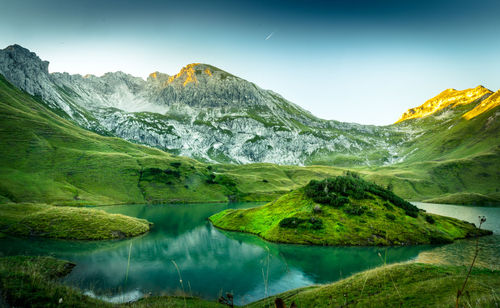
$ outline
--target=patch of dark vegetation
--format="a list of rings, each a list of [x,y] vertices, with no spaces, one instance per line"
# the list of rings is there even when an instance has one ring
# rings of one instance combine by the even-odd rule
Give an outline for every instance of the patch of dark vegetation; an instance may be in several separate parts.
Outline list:
[[[383,205],[384,207],[391,211],[394,211],[394,207],[389,203],[388,202],[384,202]]]
[[[396,216],[390,213],[386,213],[385,216],[387,219],[394,221],[396,217],[394,217]]]
[[[430,235],[429,240],[430,238],[430,244],[448,244],[453,242],[453,240],[447,237],[437,234],[432,234],[434,235]]]
[[[171,162],[170,165],[175,168],[179,168],[182,164],[181,162]]]
[[[283,228],[294,228],[311,229],[318,230],[322,228],[323,228],[323,222],[321,219],[313,217],[309,219],[305,219],[296,217],[287,217],[289,218],[285,218],[280,221],[279,226]]]
[[[358,174],[351,172],[346,172],[346,175],[333,178],[329,178],[321,181],[313,180],[305,187],[305,195],[317,203],[329,205],[335,207],[341,207],[348,203],[350,198],[357,200],[364,199],[373,199],[373,195],[378,196],[385,200],[384,206],[389,209],[392,207],[389,202],[396,206],[405,210],[406,215],[417,218],[419,211],[417,207],[394,194],[393,192],[373,183],[368,182],[360,178]],[[359,212],[358,210],[350,208],[349,211]]]
[[[216,175],[212,173],[211,173],[207,176],[206,183],[209,184],[216,184],[215,177],[216,179]]]
[[[355,204],[349,204],[343,208],[343,210],[346,214],[359,216],[363,214],[367,211],[368,207]]]
[[[431,216],[429,215],[425,215],[425,219],[428,223],[433,224],[435,223],[435,219]]]
[[[158,168],[147,168],[142,171],[141,177],[141,181],[156,182],[166,183],[170,184],[174,182],[178,181],[181,176],[181,172],[179,170],[171,169],[167,169],[163,170]]]

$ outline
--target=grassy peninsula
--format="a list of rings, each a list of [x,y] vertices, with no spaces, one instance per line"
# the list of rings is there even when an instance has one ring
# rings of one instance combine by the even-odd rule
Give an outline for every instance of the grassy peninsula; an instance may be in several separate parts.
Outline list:
[[[119,214],[110,214],[100,210],[85,208],[54,206],[43,204],[12,204],[0,204],[0,232],[16,236],[34,236],[65,239],[88,240],[97,240],[112,239],[136,236],[148,232],[151,225],[148,221]]]
[[[346,175],[319,181],[314,180],[304,187],[291,192],[266,205],[251,209],[235,210],[229,209],[214,215],[209,218],[216,227],[227,230],[251,233],[273,242],[321,245],[404,245],[449,243],[456,239],[491,234],[491,231],[477,229],[473,224],[448,217],[425,213],[387,189],[363,180],[353,172]]]

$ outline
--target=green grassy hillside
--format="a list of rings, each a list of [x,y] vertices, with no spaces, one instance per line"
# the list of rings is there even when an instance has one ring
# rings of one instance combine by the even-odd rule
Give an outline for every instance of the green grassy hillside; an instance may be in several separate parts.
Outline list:
[[[293,191],[266,205],[250,209],[235,210],[229,209],[211,216],[210,219],[216,227],[227,230],[252,233],[270,241],[287,243],[325,245],[400,245],[450,243],[455,239],[492,233],[490,231],[480,230],[470,223],[447,217],[425,213],[384,188],[350,175],[319,181],[312,181],[303,188]]]
[[[321,179],[341,174],[347,169],[329,166],[282,166],[266,163],[243,165],[219,164],[205,164],[192,159],[172,155],[157,149],[131,143],[118,138],[101,136],[83,129],[48,110],[40,100],[16,88],[0,76],[0,202],[30,202],[63,205],[135,203],[200,202],[255,201],[270,201],[281,195],[306,184],[312,179]],[[360,167],[356,169],[364,178],[382,185],[393,184],[395,193],[407,199],[420,201],[457,193],[484,195],[489,204],[498,197],[498,184],[500,180],[499,147],[484,148],[486,144],[498,144],[497,139],[486,138],[476,147],[477,153],[462,148],[461,154],[436,160],[420,161],[384,166]],[[470,120],[487,125],[488,115],[497,109],[493,109]],[[424,150],[422,160],[427,157]],[[474,201],[481,204],[486,201]]]
[[[36,202],[68,205],[161,202],[226,202],[232,200],[271,200],[290,189],[303,185],[312,178],[323,178],[342,171],[335,168],[322,168],[280,167],[269,164],[258,164],[243,166],[202,164],[192,159],[172,155],[160,150],[134,144],[118,138],[101,136],[83,129],[51,112],[37,99],[17,89],[0,76],[0,202]]]
[[[499,95],[497,93],[476,100],[467,96],[463,98],[466,103],[440,109],[434,113],[423,117],[410,119],[396,124],[395,128],[410,132],[414,136],[402,144],[400,156],[405,158],[404,162],[388,166],[372,168],[367,171],[371,174],[370,179],[375,180],[379,177],[384,177],[383,183],[393,182],[396,192],[408,198],[433,199],[434,202],[444,202],[481,205],[490,204],[500,204],[499,192],[500,172],[500,146]],[[466,115],[479,108],[482,112],[473,112],[474,116]],[[468,90],[473,91],[482,87]]]
[[[140,219],[117,214],[110,214],[100,210],[86,208],[60,207],[43,204],[0,204],[0,231],[9,234],[16,236],[36,236],[54,238],[85,240],[93,240],[112,239],[136,236],[148,232],[150,228],[150,223],[144,219]]]
[[[467,268],[460,266],[439,266],[415,263],[407,263],[381,267],[356,274],[346,279],[330,284],[303,288],[286,292],[245,306],[250,308],[265,307],[274,307],[274,299],[279,298],[284,300],[288,308],[293,301],[300,307],[430,307],[455,307],[455,303],[457,291],[463,285],[467,272]],[[460,307],[497,307],[500,302],[496,290],[500,289],[500,271],[485,269],[474,269],[467,283],[466,291],[468,295],[461,297]]]

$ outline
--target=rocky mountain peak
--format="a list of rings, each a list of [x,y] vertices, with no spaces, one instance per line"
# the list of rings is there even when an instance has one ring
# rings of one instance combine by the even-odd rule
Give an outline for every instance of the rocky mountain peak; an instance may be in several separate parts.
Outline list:
[[[2,56],[7,57],[12,61],[9,61],[11,65],[27,65],[34,66],[46,73],[48,73],[48,69],[49,61],[42,61],[36,54],[21,46],[16,44],[9,46],[2,50],[0,50],[0,55],[4,55]],[[5,62],[6,59],[4,58],[2,62]]]
[[[182,68],[178,74],[169,77],[165,85],[181,85],[184,87],[190,84],[197,84],[201,82],[203,83],[212,80],[224,79],[230,76],[234,77],[234,76],[215,67],[207,64],[199,63],[191,63]]]
[[[479,115],[499,106],[500,106],[500,90],[499,90],[494,93],[490,95],[485,99],[480,102],[476,107],[463,115],[463,118],[469,120]]]
[[[148,82],[158,83],[162,83],[162,84],[167,82],[170,76],[170,75],[164,73],[158,72],[160,71],[156,71],[150,74],[149,75],[147,79]]]
[[[11,45],[0,51],[0,73],[6,77],[10,82],[21,87],[30,94],[39,94],[41,85],[39,84],[40,78],[48,78],[48,69],[49,61],[43,61],[34,53],[16,44],[17,45]]]
[[[183,87],[190,83],[198,83],[198,78],[201,71],[202,70],[197,67],[201,64],[199,63],[193,63],[187,65],[180,70],[180,72],[175,75],[170,77],[167,82],[168,84],[177,83],[182,83]],[[211,72],[209,70],[207,75],[211,76]]]
[[[477,102],[486,98],[492,94],[492,91],[480,85],[478,87],[462,90],[448,89],[442,92],[433,98],[430,99],[420,106],[409,109],[404,113],[396,123],[415,118],[421,118],[435,113],[447,107],[453,108],[459,106]]]

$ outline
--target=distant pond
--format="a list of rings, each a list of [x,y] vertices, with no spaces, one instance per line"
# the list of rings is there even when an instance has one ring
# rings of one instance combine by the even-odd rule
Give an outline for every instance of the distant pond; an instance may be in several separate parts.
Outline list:
[[[106,211],[147,219],[156,225],[147,235],[131,239],[99,242],[65,241],[61,240],[5,238],[1,240],[0,255],[26,254],[31,255],[50,255],[75,262],[77,266],[64,280],[67,284],[79,287],[89,294],[112,302],[123,302],[136,299],[146,294],[179,294],[183,292],[208,299],[215,299],[229,291],[234,294],[236,304],[248,303],[284,291],[314,284],[332,282],[361,271],[379,266],[384,263],[402,262],[412,260],[435,263],[468,263],[471,256],[468,248],[475,244],[475,240],[462,240],[450,245],[438,246],[427,245],[404,247],[328,247],[304,246],[270,243],[252,235],[221,231],[213,227],[206,218],[226,208],[245,208],[261,205],[256,203],[225,204],[128,205],[100,207]],[[500,208],[439,205],[416,203],[420,207],[430,212],[454,217],[476,223],[479,215],[488,216],[484,228],[492,230],[497,234],[480,239],[482,249],[478,265],[500,265]],[[181,286],[175,265],[178,266],[183,282]],[[129,252],[130,262],[127,275]]]

